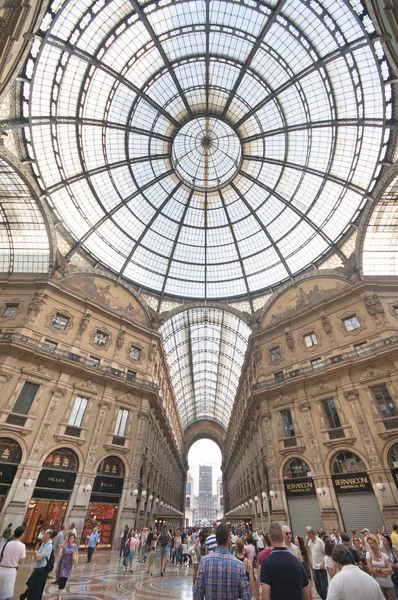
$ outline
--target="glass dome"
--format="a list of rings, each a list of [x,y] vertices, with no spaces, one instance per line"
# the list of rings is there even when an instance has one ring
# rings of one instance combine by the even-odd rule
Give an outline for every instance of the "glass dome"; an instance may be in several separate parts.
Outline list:
[[[56,215],[75,242],[67,258],[81,248],[121,276],[162,295],[212,299],[249,295],[292,277],[331,251],[341,254],[338,246],[352,228],[384,157],[388,135],[385,126],[391,111],[391,87],[382,83],[390,77],[380,42],[369,40],[374,29],[359,0],[270,0],[266,1],[202,0],[187,1],[53,0],[26,66],[22,109],[30,124],[25,130],[27,148],[40,183]]]

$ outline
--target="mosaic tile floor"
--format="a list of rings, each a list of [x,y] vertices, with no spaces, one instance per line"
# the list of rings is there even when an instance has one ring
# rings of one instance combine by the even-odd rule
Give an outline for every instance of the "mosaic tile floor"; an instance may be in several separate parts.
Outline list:
[[[146,565],[139,563],[133,564],[133,574],[126,572],[116,552],[97,551],[90,564],[85,563],[86,557],[83,552],[79,552],[79,566],[75,568],[62,595],[62,600],[105,600],[109,599],[122,600],[192,600],[192,567],[178,567],[168,562],[166,568],[165,576],[160,578],[160,561],[158,555],[155,569],[152,576],[146,575]],[[31,554],[26,559],[25,565],[19,568],[15,587],[14,598],[19,598],[19,594],[25,590],[25,582],[28,578],[32,569]],[[56,600],[59,588],[51,583],[52,577],[46,586],[43,600]]]

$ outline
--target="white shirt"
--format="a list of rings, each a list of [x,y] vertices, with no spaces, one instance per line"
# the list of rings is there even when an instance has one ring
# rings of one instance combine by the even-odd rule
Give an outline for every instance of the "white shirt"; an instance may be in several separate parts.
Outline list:
[[[290,543],[290,545],[285,544],[286,549],[294,556],[300,559],[301,562],[301,558],[299,549],[294,543]]]
[[[9,567],[18,567],[20,560],[25,558],[26,556],[25,544],[18,540],[12,540],[5,545],[3,559],[0,564]]]
[[[311,556],[311,560],[313,569],[320,569],[321,565],[324,563],[324,559],[325,555],[324,548],[325,548],[324,543],[320,538],[316,537],[314,541],[310,540],[308,542],[308,548],[310,552]]]
[[[348,565],[343,567],[341,571],[333,577],[329,584],[327,600],[352,600],[356,599],[365,600],[384,600],[384,596],[378,583],[370,576],[356,566],[352,565]]]

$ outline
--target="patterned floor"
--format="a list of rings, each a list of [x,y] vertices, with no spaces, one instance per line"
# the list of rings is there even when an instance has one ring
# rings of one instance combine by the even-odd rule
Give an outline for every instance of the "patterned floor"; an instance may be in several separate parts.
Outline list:
[[[85,563],[86,558],[83,553],[79,553],[79,566],[75,568],[62,595],[63,600],[175,600],[192,600],[192,567],[178,567],[168,562],[164,578],[159,575],[160,562],[158,556],[153,576],[146,575],[146,564],[134,563],[133,574],[125,572],[116,552],[97,551],[90,564]],[[19,568],[15,590],[13,598],[18,598],[25,588],[25,583],[31,572],[32,566],[31,555],[26,560],[25,565]],[[58,587],[52,584],[49,578],[42,600],[56,600],[58,592]]]

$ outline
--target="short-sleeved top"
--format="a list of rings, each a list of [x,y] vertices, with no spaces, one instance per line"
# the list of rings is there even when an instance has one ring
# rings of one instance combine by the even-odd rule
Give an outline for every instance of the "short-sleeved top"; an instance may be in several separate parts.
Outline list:
[[[17,568],[19,564],[19,560],[26,558],[26,553],[25,544],[18,540],[13,540],[8,542],[4,548],[3,558],[0,564],[4,566]]]
[[[262,562],[271,554],[272,550],[272,548],[266,547],[265,549],[260,552],[259,552],[257,560],[258,566],[259,567],[260,567]]]
[[[43,558],[39,560],[39,559],[34,562],[33,565],[33,569],[42,568],[46,566],[48,560],[49,560],[53,547],[52,541],[50,540],[46,543],[42,543],[38,550],[38,554],[43,556]]]
[[[136,537],[131,537],[129,540],[129,549],[132,550],[136,550],[137,544],[138,546],[138,541]]]
[[[214,552],[217,547],[216,535],[214,534],[212,534],[208,536],[205,542],[205,546],[207,546],[208,550],[209,553]]]
[[[255,555],[255,549],[253,545],[251,544],[247,544],[249,545],[245,545],[244,548],[245,549],[247,558],[249,559],[252,564],[253,564],[254,557]]]
[[[381,552],[381,560],[377,561],[373,559],[371,553],[367,551],[366,555],[366,559],[371,560],[373,568],[386,568],[386,561],[388,560],[388,556],[384,553]],[[375,575],[374,578],[381,587],[390,588],[394,587],[392,582],[391,577],[387,577],[379,576]]]
[[[262,584],[268,584],[271,588],[271,597],[280,600],[302,600],[303,596],[303,589],[308,586],[308,579],[304,569],[300,560],[294,556],[284,547],[278,547],[273,549],[271,553],[266,559],[262,561],[260,580]]]
[[[319,537],[315,537],[314,541],[310,540],[308,542],[308,547],[311,556],[312,566],[314,570],[319,570],[324,562],[325,551],[324,553],[325,547],[324,543]]]

